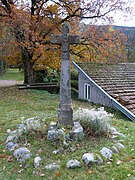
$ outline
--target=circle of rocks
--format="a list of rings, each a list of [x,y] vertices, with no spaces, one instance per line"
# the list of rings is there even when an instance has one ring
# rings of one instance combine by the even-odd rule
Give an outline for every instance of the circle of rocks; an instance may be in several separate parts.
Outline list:
[[[24,147],[20,147],[18,143],[16,143],[17,141],[17,137],[16,135],[20,136],[23,132],[32,128],[33,130],[41,127],[39,120],[34,118],[30,118],[25,121],[25,124],[21,124],[19,125],[17,130],[13,131],[8,130],[6,131],[10,134],[9,135],[6,140],[6,146],[7,150],[12,151],[13,151],[13,155],[16,159],[17,161],[22,163],[26,163],[27,159],[31,159],[31,153],[28,148]],[[88,166],[92,166],[93,164],[100,165],[104,163],[104,158],[105,160],[109,160],[111,159],[113,154],[121,152],[124,148],[125,148],[123,144],[119,142],[117,142],[110,148],[103,147],[100,151],[99,153],[92,153],[88,152],[83,154],[82,158],[82,162],[86,165]],[[51,141],[55,141],[57,139],[63,138],[63,145],[68,147],[68,143],[66,141],[66,136],[63,130],[57,127],[57,123],[53,122],[52,121],[48,130],[47,139]],[[80,124],[79,122],[74,122],[74,126],[69,134],[69,138],[72,140],[77,141],[83,140],[84,136],[83,128]],[[76,168],[81,167],[81,162],[75,159],[72,159],[67,162],[66,167],[69,168]],[[111,138],[115,139],[115,138],[119,136],[126,137],[124,134],[118,132],[115,128],[111,127],[110,131],[111,133]],[[45,166],[44,168],[48,170],[55,170],[60,168],[60,164],[53,163]],[[35,169],[39,167],[42,160],[41,156],[36,156],[34,159],[34,165]],[[57,154],[61,153],[60,149],[58,149],[53,151],[53,154]]]

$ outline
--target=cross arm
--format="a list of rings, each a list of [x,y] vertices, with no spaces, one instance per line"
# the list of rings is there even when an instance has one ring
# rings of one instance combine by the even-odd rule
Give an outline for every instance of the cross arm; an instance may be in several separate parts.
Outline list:
[[[61,45],[62,43],[62,37],[59,35],[54,35],[52,34],[50,38],[50,40],[52,44],[56,44]]]
[[[76,35],[70,35],[69,38],[69,43],[72,44],[80,44],[80,37]]]

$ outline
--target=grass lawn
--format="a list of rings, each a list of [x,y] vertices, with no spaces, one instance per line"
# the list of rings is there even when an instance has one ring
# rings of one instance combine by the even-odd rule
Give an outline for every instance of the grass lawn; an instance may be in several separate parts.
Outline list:
[[[0,75],[0,80],[12,80],[23,81],[23,72],[18,70],[19,69],[7,69],[5,73],[1,76]]]
[[[59,95],[52,95],[45,91],[29,90],[18,90],[16,86],[11,87],[1,87],[0,90],[0,180],[35,180],[39,179],[48,180],[73,180],[71,179],[78,180],[121,180],[135,180],[135,123],[131,122],[123,115],[121,113],[108,108],[106,110],[114,114],[114,116],[112,119],[112,125],[120,132],[126,135],[126,138],[120,138],[125,141],[123,142],[125,149],[118,154],[113,155],[112,161],[106,162],[103,165],[90,167],[89,168],[84,165],[81,159],[83,154],[86,152],[99,152],[103,146],[110,148],[114,143],[112,139],[105,138],[85,137],[84,141],[78,142],[74,142],[71,144],[72,148],[77,149],[71,153],[68,149],[65,149],[63,153],[56,155],[52,154],[52,151],[56,149],[58,145],[47,140],[47,127],[51,121],[57,121],[57,110],[59,99]],[[5,141],[8,135],[7,129],[15,130],[23,118],[35,117],[36,116],[40,117],[43,120],[45,125],[41,133],[31,133],[27,138],[29,146],[28,148],[32,154],[32,158],[28,161],[29,166],[26,168],[21,164],[17,162],[14,158],[12,160],[12,153],[6,150]],[[61,165],[60,169],[55,171],[51,171],[40,168],[38,170],[39,173],[36,175],[33,174],[34,169],[33,164],[33,159],[37,153],[42,159],[42,166],[46,165],[53,162],[59,163]],[[71,170],[66,168],[66,164],[68,160],[72,159],[72,158],[80,161],[82,165],[81,168]],[[75,110],[80,107],[85,108],[92,108],[95,106],[89,103],[73,100],[73,106]]]

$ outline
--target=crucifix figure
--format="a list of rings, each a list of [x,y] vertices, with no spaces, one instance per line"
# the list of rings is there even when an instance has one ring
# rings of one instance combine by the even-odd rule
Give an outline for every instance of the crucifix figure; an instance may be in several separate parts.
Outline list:
[[[61,50],[62,50],[61,56],[62,60],[61,65],[60,84],[60,101],[58,109],[58,123],[61,125],[67,126],[68,125],[73,125],[73,112],[71,96],[71,92],[70,77],[70,45],[73,44],[78,44],[80,43],[80,39],[79,36],[75,36],[69,35],[69,27],[67,23],[63,23],[62,26],[62,35],[51,35],[51,43],[55,44],[60,45],[62,46]]]

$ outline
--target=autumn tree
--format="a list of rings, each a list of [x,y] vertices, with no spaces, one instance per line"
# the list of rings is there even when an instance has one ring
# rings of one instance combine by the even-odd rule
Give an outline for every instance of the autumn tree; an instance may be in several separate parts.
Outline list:
[[[114,62],[124,62],[127,60],[125,51],[126,47],[126,43],[127,39],[125,35],[121,32],[117,30],[114,30],[112,26],[108,25],[104,26],[100,25],[101,26],[90,25],[92,24],[85,25],[87,24],[81,24],[82,40],[82,46],[77,49],[76,48],[76,53],[78,53],[80,57],[81,61],[83,59],[84,61],[101,62],[109,62],[107,63]]]
[[[88,2],[84,0],[34,0],[21,2],[17,4],[10,0],[1,0],[1,4],[0,8],[1,12],[0,15],[3,20],[7,22],[14,35],[16,42],[16,46],[19,47],[19,52],[21,52],[21,59],[23,63],[25,76],[24,81],[26,83],[30,83],[35,82],[36,78],[35,69],[38,68],[46,68],[50,67],[56,70],[60,68],[60,47],[56,46],[52,46],[50,43],[50,35],[60,33],[61,29],[61,24],[66,21],[70,22],[71,26],[71,32],[76,33],[81,35],[82,45],[86,44],[84,49],[82,46],[74,47],[71,51],[72,55],[78,55],[79,58],[85,55],[86,59],[90,59],[88,53],[94,52],[92,59],[93,60],[97,50],[98,52],[95,58],[98,58],[99,52],[101,52],[107,56],[109,55],[109,48],[108,52],[103,50],[107,45],[114,46],[112,42],[113,42],[115,33],[113,31],[112,33],[108,31],[109,33],[106,38],[101,37],[97,38],[96,33],[100,32],[95,29],[95,35],[93,30],[89,29],[88,33],[83,34],[78,27],[80,23],[83,19],[88,19],[92,22],[90,23],[95,25],[99,18],[100,19],[104,18],[108,22],[112,20],[112,18],[108,16],[110,12],[120,10],[124,10],[126,1],[120,0],[92,0]],[[116,40],[119,37],[115,35]],[[84,55],[80,52],[84,52]]]

